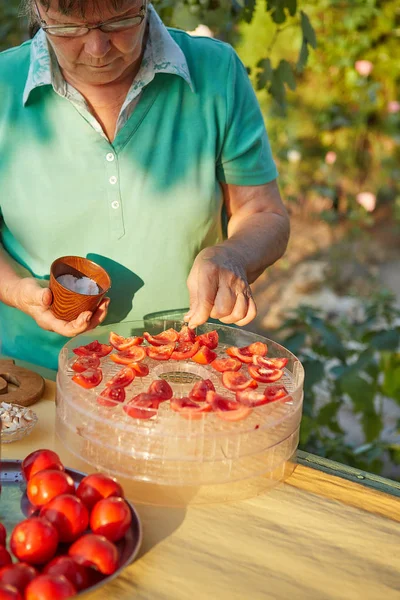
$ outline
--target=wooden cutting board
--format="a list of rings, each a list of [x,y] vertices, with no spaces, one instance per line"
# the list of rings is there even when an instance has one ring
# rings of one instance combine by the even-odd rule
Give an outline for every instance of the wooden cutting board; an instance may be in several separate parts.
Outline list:
[[[39,374],[25,368],[15,365],[14,360],[10,359],[0,360],[0,402],[4,402],[21,405],[26,407],[32,405],[42,397],[44,389],[44,380]]]

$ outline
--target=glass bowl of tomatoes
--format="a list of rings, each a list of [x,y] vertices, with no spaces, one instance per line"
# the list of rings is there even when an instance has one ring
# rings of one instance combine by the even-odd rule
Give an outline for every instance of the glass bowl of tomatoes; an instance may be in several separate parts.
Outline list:
[[[81,335],[66,344],[60,354],[57,381],[57,433],[69,450],[93,466],[155,491],[153,498],[155,503],[164,503],[162,497],[174,498],[177,489],[186,489],[190,497],[199,497],[206,488],[215,490],[207,497],[220,498],[222,489],[240,488],[239,482],[246,482],[246,489],[253,489],[255,479],[270,487],[283,480],[293,467],[293,458],[297,449],[302,411],[304,370],[300,362],[290,351],[273,341],[239,328],[208,323],[192,331],[178,319],[155,319],[113,325]]]

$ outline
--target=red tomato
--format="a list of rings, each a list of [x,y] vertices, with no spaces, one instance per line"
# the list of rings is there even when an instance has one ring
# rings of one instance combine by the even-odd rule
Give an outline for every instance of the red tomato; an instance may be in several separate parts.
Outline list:
[[[5,526],[0,522],[0,544],[1,546],[5,546],[6,544],[6,536],[7,534]]]
[[[41,574],[28,585],[25,591],[25,600],[62,600],[76,596],[76,590],[72,583],[62,575]]]
[[[101,473],[95,473],[88,475],[81,480],[76,491],[76,495],[79,497],[90,511],[96,503],[104,498],[113,497],[123,497],[124,495],[123,489],[116,479]]]
[[[148,394],[157,396],[159,400],[167,400],[171,399],[173,395],[173,391],[169,383],[162,379],[157,379],[152,382],[148,389]]]
[[[202,404],[200,405],[187,397],[182,398],[173,398],[170,403],[171,409],[175,411],[180,413],[183,417],[196,420],[201,418],[203,413],[207,413],[211,411],[211,405],[207,404]]]
[[[127,503],[123,498],[111,497],[99,501],[94,507],[90,516],[90,527],[94,534],[102,535],[112,542],[116,542],[123,538],[131,523],[132,519],[131,511]]]
[[[72,378],[73,381],[82,387],[86,389],[90,389],[95,387],[99,385],[102,380],[102,371],[99,367],[94,369],[88,369],[81,373],[76,374]]]
[[[198,351],[200,346],[199,342],[191,343],[193,342],[179,342],[175,349],[172,353],[171,358],[175,360],[184,360],[192,358]]]
[[[241,369],[242,363],[238,359],[234,358],[218,358],[211,362],[211,366],[215,369],[220,372],[231,371],[237,371]]]
[[[130,367],[128,366],[121,369],[111,380],[107,381],[105,385],[108,387],[117,387],[115,388],[127,387],[134,380],[135,376],[135,371]]]
[[[118,351],[122,351],[126,350],[132,346],[142,345],[143,341],[143,337],[135,337],[125,338],[113,332],[111,332],[109,336],[109,341],[112,346]]]
[[[86,356],[94,354],[101,358],[109,354],[112,350],[112,345],[101,344],[96,340],[86,345],[78,347],[73,349],[74,353],[79,356]]]
[[[0,546],[0,567],[3,567],[7,565],[11,564],[12,560],[10,555],[6,548],[4,546]]]
[[[153,336],[148,333],[149,332],[144,332],[143,336],[147,340],[149,344],[156,346],[164,345],[174,343],[178,340],[178,332],[171,328],[165,331],[164,331],[157,335]]]
[[[75,491],[74,482],[70,475],[62,471],[52,470],[51,469],[38,472],[28,481],[27,488],[27,496],[32,505],[37,507],[41,507],[60,494],[73,494]]]
[[[166,344],[168,345],[156,346],[150,346],[146,348],[147,355],[151,358],[155,360],[169,360],[174,350],[175,346],[174,344]]]
[[[125,389],[121,387],[113,387],[109,388],[105,388],[102,392],[97,398],[97,404],[108,407],[115,407],[119,403],[124,402],[126,395]]]
[[[111,575],[118,567],[118,552],[115,545],[103,536],[92,534],[86,534],[80,538],[70,546],[68,554],[76,560],[80,564],[84,566],[92,566],[105,575]]]
[[[252,379],[247,377],[241,372],[228,371],[223,373],[222,378],[222,382],[224,386],[228,389],[232,391],[236,391],[243,390],[249,388],[257,388],[258,384]]]
[[[59,576],[62,575],[69,581],[70,581],[77,591],[80,591],[90,586],[90,580],[88,570],[83,566],[79,564],[71,557],[66,555],[56,557],[46,565],[43,571],[44,574]]]
[[[279,369],[269,369],[261,367],[257,367],[254,365],[249,365],[248,368],[250,376],[254,379],[259,382],[265,383],[269,383],[274,382],[280,379],[283,375],[283,371]]]
[[[116,363],[121,364],[128,365],[133,362],[140,362],[146,357],[146,353],[145,348],[138,346],[132,346],[126,350],[117,354],[111,354],[109,358]]]
[[[35,565],[39,565],[48,562],[54,555],[57,549],[58,543],[58,533],[53,525],[45,519],[38,517],[32,517],[22,521],[13,529],[10,540],[10,547],[12,552],[20,561]]]
[[[242,391],[238,391],[236,395],[236,399],[241,403],[247,406],[254,407],[260,406],[266,404],[270,402],[263,393],[257,392],[253,390],[244,390]]]
[[[184,324],[181,328],[180,332],[178,334],[180,343],[185,342],[195,342],[196,335],[194,329],[192,329],[185,325]]]
[[[70,494],[62,494],[49,501],[40,511],[39,516],[45,518],[54,525],[58,533],[59,541],[68,543],[76,540],[87,528],[89,521],[89,514],[87,508],[77,496]]]
[[[149,368],[147,364],[143,363],[131,362],[133,363],[129,363],[129,365],[135,372],[136,376],[141,377],[146,377],[149,373]]]
[[[288,362],[288,358],[267,358],[257,355],[253,355],[253,364],[256,366],[263,367],[269,369],[283,369]]]
[[[189,394],[189,398],[194,401],[201,402],[206,400],[206,395],[208,391],[215,391],[215,387],[210,379],[202,380],[195,383],[192,389]]]
[[[26,587],[38,574],[37,570],[32,566],[26,563],[20,562],[19,563],[11,564],[2,568],[0,571],[0,584],[14,586],[22,595]]]
[[[58,455],[54,451],[46,449],[39,449],[29,454],[23,461],[21,466],[23,474],[26,480],[28,480],[39,471],[50,469],[64,471],[64,467]]]
[[[0,600],[23,600],[23,598],[19,591],[15,586],[3,584],[0,584]]]
[[[270,386],[272,387],[267,387],[264,391],[264,396],[267,398],[268,402],[272,402],[286,398],[286,401],[290,401],[292,400],[291,396],[288,395],[287,389],[283,386]]]
[[[268,349],[264,343],[260,342],[256,342],[244,347],[238,348],[234,346],[231,347],[226,350],[227,354],[233,357],[238,358],[241,362],[249,364],[253,362],[253,355],[263,356],[267,353]]]
[[[205,346],[211,349],[212,350],[216,348],[217,348],[219,340],[219,336],[217,331],[214,330],[207,333],[202,334],[198,336],[197,336],[196,340],[200,342],[200,345]]]
[[[226,398],[215,392],[209,391],[206,400],[211,406],[215,413],[222,419],[228,421],[238,421],[248,416],[251,412],[251,408],[235,400]]]
[[[123,409],[126,414],[132,418],[143,419],[148,419],[156,415],[158,410],[159,405],[162,400],[158,397],[153,394],[144,393],[140,393],[123,406]]]
[[[211,350],[210,349],[209,347],[205,346],[201,346],[197,353],[192,357],[192,360],[200,364],[209,364],[217,358],[217,354]]]
[[[90,368],[94,369],[100,366],[100,358],[95,354],[90,355],[78,357],[71,366],[72,370],[76,372],[81,373]]]

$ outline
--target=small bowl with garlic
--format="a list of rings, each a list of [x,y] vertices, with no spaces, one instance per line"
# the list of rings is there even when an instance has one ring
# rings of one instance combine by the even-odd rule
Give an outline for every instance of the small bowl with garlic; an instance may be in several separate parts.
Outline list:
[[[39,420],[36,413],[29,408],[18,405],[5,402],[0,402],[1,435],[0,435],[1,443],[9,443],[20,440],[29,435]]]

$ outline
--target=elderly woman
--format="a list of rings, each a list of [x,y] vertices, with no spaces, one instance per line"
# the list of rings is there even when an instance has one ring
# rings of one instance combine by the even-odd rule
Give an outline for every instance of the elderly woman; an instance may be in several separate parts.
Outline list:
[[[194,38],[181,31],[165,27],[151,5],[138,0],[24,0],[38,31],[34,39],[0,54],[0,207],[1,211],[0,310],[2,352],[53,368],[66,336],[73,336],[103,323],[111,300],[107,321],[140,319],[145,313],[190,305],[186,318],[194,328],[212,317],[226,324],[246,325],[255,317],[256,309],[249,285],[285,252],[290,225],[276,183],[277,174],[260,110],[243,65],[230,45],[207,38]],[[106,267],[113,281],[111,293],[94,314],[84,312],[73,322],[58,321],[51,312],[51,291],[46,287],[51,263],[58,255],[85,255]],[[223,207],[229,219],[226,240],[220,220]]]

